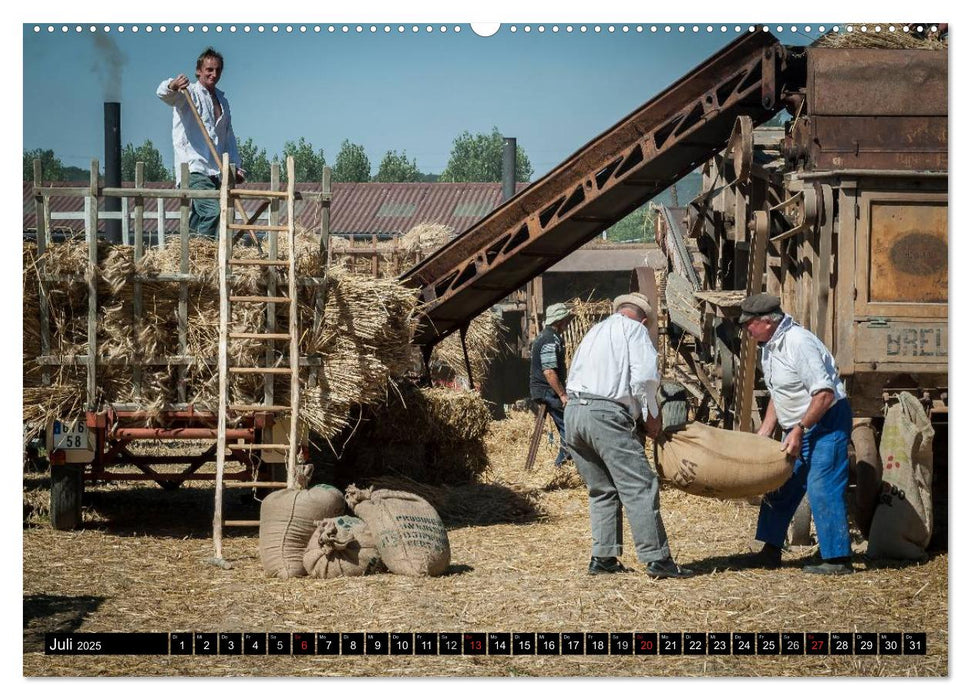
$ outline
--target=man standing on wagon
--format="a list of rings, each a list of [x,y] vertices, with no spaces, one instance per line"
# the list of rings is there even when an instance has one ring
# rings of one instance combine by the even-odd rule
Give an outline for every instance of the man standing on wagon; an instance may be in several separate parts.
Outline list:
[[[207,134],[219,156],[228,153],[230,162],[237,167],[237,181],[241,182],[245,179],[237,146],[237,141],[232,126],[229,105],[224,93],[216,88],[223,70],[223,56],[210,46],[197,58],[196,71],[197,82],[191,84],[184,74],[162,80],[155,93],[164,102],[173,107],[173,138],[176,185],[180,185],[182,164],[187,162],[189,169],[189,188],[196,190],[218,190],[221,182],[220,162],[215,160],[207,142]],[[220,209],[218,199],[192,199],[189,226],[191,231],[210,238],[217,238]],[[204,125],[207,133],[202,131],[182,91],[187,90]]]
[[[758,434],[770,437],[778,424],[783,430],[782,449],[796,458],[792,476],[781,488],[763,497],[755,537],[764,543],[763,550],[744,558],[747,565],[768,568],[778,568],[788,526],[803,497],[807,493],[818,536],[821,564],[802,567],[808,573],[831,575],[852,574],[850,541],[844,495],[848,483],[849,461],[848,450],[853,414],[833,356],[819,339],[782,311],[779,298],[764,292],[747,297],[741,304],[740,324],[761,345],[761,364],[770,399]]]

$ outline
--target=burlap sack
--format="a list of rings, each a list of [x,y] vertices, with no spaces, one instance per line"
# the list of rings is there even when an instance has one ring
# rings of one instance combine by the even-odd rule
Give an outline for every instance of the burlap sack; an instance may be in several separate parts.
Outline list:
[[[794,461],[782,451],[780,442],[750,433],[719,429],[698,422],[688,424],[683,430],[665,436],[656,443],[656,462],[659,476],[681,490],[694,495],[719,498],[746,498],[770,492],[780,487],[791,477]]]
[[[441,519],[435,510],[427,501],[412,493],[380,489],[358,489],[352,485],[346,489],[346,500],[348,505],[358,517],[365,521],[374,536],[381,559],[390,571],[394,573],[414,576],[434,576],[443,573],[450,563],[450,548],[447,533]]]
[[[309,489],[290,489],[275,491],[265,498],[261,505],[260,516],[259,541],[260,556],[265,571],[270,577],[287,578],[307,575],[303,563],[303,556],[318,521],[341,515],[345,511],[342,493],[332,486],[320,485]]]
[[[321,521],[312,536],[303,557],[303,565],[307,573],[312,577],[329,579],[344,576],[360,576],[379,572],[383,567],[373,536],[364,521],[358,518],[349,516],[342,516]]]
[[[880,445],[883,468],[880,497],[870,527],[867,557],[918,560],[926,556],[925,549],[931,539],[933,524],[932,495],[933,461],[932,445],[934,433],[931,423],[918,399],[909,393],[902,392],[897,403],[889,408],[884,424]]]

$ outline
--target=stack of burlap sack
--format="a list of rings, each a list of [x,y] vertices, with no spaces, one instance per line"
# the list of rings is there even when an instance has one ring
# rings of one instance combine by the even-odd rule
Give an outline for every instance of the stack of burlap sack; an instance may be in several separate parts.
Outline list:
[[[387,572],[413,576],[435,576],[444,573],[450,562],[450,549],[446,530],[437,512],[427,501],[412,493],[382,489],[359,489],[352,485],[343,493],[333,486],[321,485],[306,489],[288,489],[272,493],[262,502],[259,537],[261,560],[268,576],[280,578],[302,577],[331,578]],[[354,515],[345,514],[348,507]]]

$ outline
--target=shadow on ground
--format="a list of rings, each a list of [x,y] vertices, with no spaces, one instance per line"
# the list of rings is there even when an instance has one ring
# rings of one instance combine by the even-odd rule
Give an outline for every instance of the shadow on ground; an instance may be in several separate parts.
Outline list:
[[[90,614],[96,611],[105,599],[101,597],[89,596],[55,596],[40,594],[23,597],[23,633],[24,652],[36,652],[43,651],[44,637],[45,633],[68,633],[76,631]]]

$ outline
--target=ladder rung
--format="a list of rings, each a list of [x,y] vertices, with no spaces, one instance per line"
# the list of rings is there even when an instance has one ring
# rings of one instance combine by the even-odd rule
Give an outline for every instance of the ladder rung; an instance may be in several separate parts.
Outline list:
[[[259,520],[225,520],[222,525],[229,527],[257,527],[261,524]]]
[[[289,225],[275,225],[253,224],[243,224],[227,223],[227,227],[232,230],[247,231],[266,231],[287,232],[291,231]]]
[[[290,261],[284,260],[268,260],[256,258],[245,258],[241,259],[228,259],[228,265],[249,266],[288,266]]]
[[[285,303],[290,301],[290,297],[280,296],[267,296],[251,295],[249,296],[230,296],[229,299],[232,302],[245,302],[268,303],[273,303],[278,302]]]
[[[227,369],[230,373],[241,374],[292,374],[292,368],[281,367],[271,368],[247,367],[231,367]]]
[[[227,335],[231,339],[251,339],[274,340],[289,340],[290,338],[289,334],[283,333],[250,333],[234,332]]]
[[[291,412],[291,406],[275,405],[247,404],[242,404],[240,405],[231,405],[228,407],[231,411],[250,412]]]
[[[240,197],[247,197],[278,198],[286,198],[289,194],[285,191],[254,190],[242,189],[230,189],[230,195]]]
[[[231,488],[270,488],[283,489],[287,488],[287,482],[271,481],[253,481],[251,482],[224,482],[224,487]]]
[[[289,444],[271,444],[249,443],[229,443],[226,448],[241,450],[271,449],[278,450],[286,450],[290,448]]]

